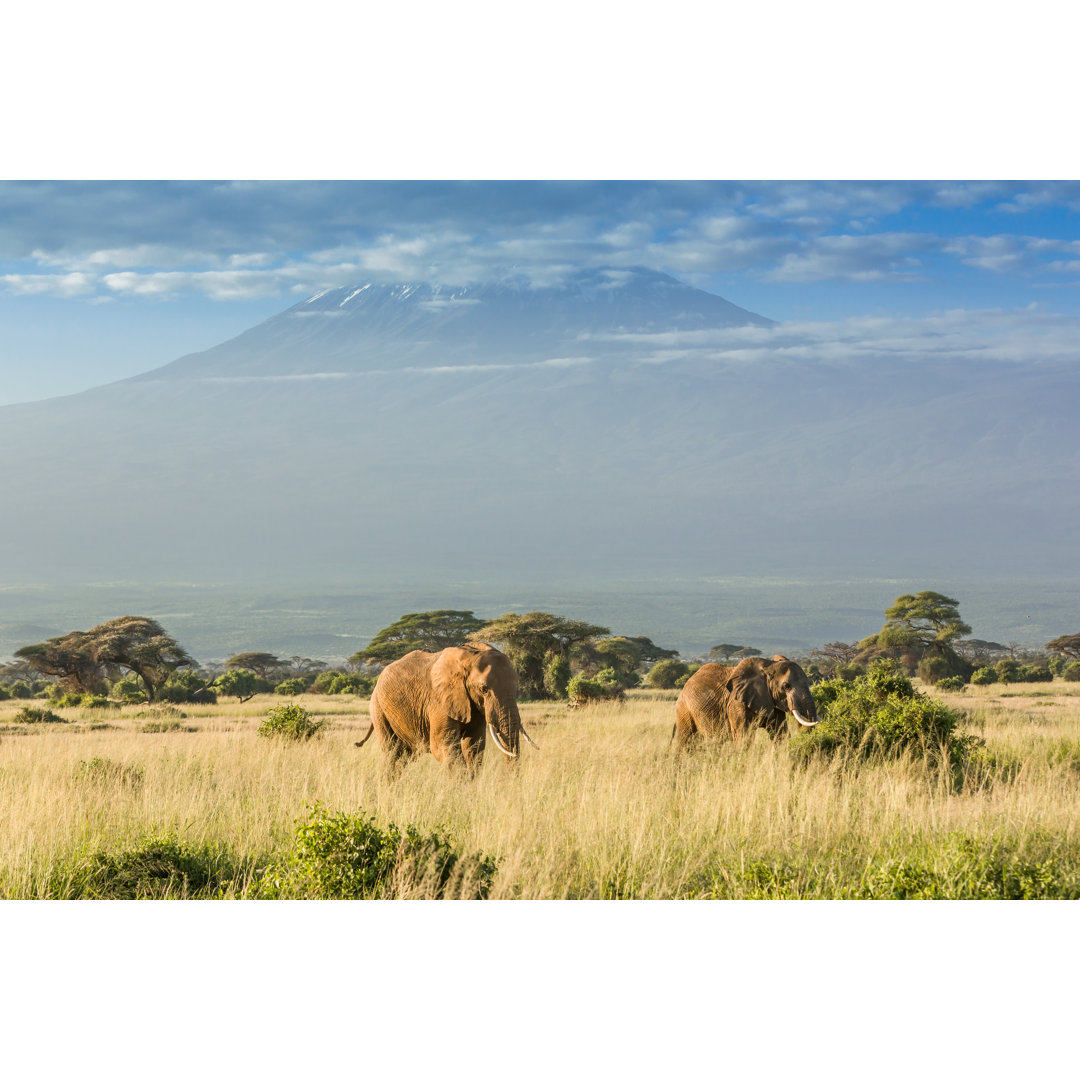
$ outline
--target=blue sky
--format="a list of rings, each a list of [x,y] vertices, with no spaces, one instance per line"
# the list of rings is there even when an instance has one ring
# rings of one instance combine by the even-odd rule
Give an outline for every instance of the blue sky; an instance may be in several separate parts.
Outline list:
[[[1080,182],[639,182],[201,182],[4,181],[0,183],[0,404],[73,392],[135,374],[220,342],[322,288],[372,281],[430,280],[453,283],[483,280],[515,268],[543,284],[581,266],[644,266],[665,272],[795,328],[815,350],[858,336],[869,349],[876,335],[933,345],[946,321],[954,330],[953,346],[993,351],[1007,340],[1009,358],[1068,353],[1080,337]]]

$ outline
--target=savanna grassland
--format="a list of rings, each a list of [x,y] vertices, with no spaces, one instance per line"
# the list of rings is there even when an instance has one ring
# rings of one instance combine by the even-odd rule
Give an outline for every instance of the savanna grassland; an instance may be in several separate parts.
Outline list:
[[[280,696],[183,708],[57,709],[63,723],[16,722],[21,702],[0,701],[0,894],[7,898],[142,896],[251,898],[284,894],[267,886],[296,853],[298,828],[319,814],[370,817],[378,827],[437,834],[462,857],[489,859],[484,895],[494,898],[1080,898],[1080,684],[970,686],[962,693],[931,692],[966,714],[963,729],[986,740],[976,759],[962,768],[941,768],[909,755],[890,761],[800,760],[787,744],[759,735],[744,745],[711,747],[678,761],[669,742],[677,691],[632,691],[624,703],[604,703],[573,711],[553,703],[523,703],[521,716],[540,749],[524,745],[521,764],[508,769],[492,750],[474,782],[450,775],[429,755],[388,779],[375,739],[359,750],[354,744],[367,728],[367,700],[341,695],[297,698],[323,725],[315,737],[299,742],[257,736],[259,724]],[[399,879],[386,896],[433,896],[431,881]],[[473,895],[466,886],[450,882],[441,895]]]

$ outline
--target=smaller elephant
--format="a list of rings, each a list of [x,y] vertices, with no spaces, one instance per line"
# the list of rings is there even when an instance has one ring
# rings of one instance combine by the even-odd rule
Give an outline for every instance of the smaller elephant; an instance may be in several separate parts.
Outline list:
[[[392,767],[429,751],[441,762],[452,768],[462,766],[471,774],[480,766],[489,731],[498,749],[510,759],[517,758],[521,736],[533,743],[523,726],[516,701],[517,676],[508,658],[499,650],[487,644],[471,643],[434,653],[416,650],[388,665],[380,674],[370,700],[371,727],[356,745],[362,747],[374,731]]]
[[[684,751],[695,737],[740,741],[753,727],[762,727],[774,737],[788,734],[787,713],[791,713],[801,726],[813,727],[819,722],[808,679],[799,665],[778,654],[767,660],[759,657],[745,659],[733,668],[713,663],[705,664],[688,679],[676,702],[676,719],[672,734],[677,740],[677,750]]]

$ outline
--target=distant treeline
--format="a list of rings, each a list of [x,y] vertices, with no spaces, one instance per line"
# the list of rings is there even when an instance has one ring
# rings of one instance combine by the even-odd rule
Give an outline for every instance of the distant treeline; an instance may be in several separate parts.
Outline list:
[[[472,611],[444,609],[403,615],[337,668],[312,658],[253,651],[237,653],[217,668],[199,664],[153,618],[126,616],[18,649],[13,663],[0,666],[0,699],[43,697],[58,705],[102,706],[139,702],[215,702],[220,694],[244,700],[262,692],[295,695],[304,693],[369,695],[382,668],[415,649],[435,651],[467,641],[487,641],[508,654],[519,677],[519,696],[524,700],[566,700],[573,704],[621,697],[630,688],[678,689],[705,661],[732,664],[761,652],[748,644],[717,643],[704,657],[684,658],[644,636],[613,635],[609,628],[540,611],[508,613],[491,620],[479,619]],[[973,684],[1080,680],[1080,634],[1064,634],[1035,651],[969,637],[972,629],[960,618],[958,601],[934,591],[901,595],[887,610],[882,630],[856,643],[831,642],[797,659],[812,680],[857,678],[878,660],[889,659],[906,674],[947,689]]]

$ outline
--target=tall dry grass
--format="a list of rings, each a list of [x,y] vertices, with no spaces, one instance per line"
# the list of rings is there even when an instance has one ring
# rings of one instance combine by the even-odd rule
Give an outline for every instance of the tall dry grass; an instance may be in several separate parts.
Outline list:
[[[257,698],[242,705],[185,706],[176,730],[143,731],[164,721],[139,708],[59,711],[69,724],[14,724],[20,702],[0,702],[0,889],[7,898],[57,895],[58,876],[95,850],[115,850],[149,833],[172,830],[190,845],[215,846],[233,852],[238,867],[224,895],[257,896],[258,869],[289,851],[297,821],[313,803],[442,834],[463,850],[498,858],[491,896],[499,898],[990,895],[1080,895],[1080,687],[1059,683],[1035,687],[983,687],[941,696],[968,714],[967,727],[987,740],[982,772],[958,779],[911,758],[862,766],[819,760],[798,767],[784,744],[759,736],[742,746],[715,746],[678,761],[670,741],[675,693],[634,692],[625,704],[601,704],[573,712],[555,704],[525,703],[521,712],[540,749],[524,746],[521,764],[510,769],[491,754],[475,781],[450,776],[429,755],[388,779],[375,740],[359,750],[353,744],[366,725],[366,702],[351,698],[306,696],[300,701],[327,724],[320,736],[303,744],[256,737],[256,728],[274,697]]]

